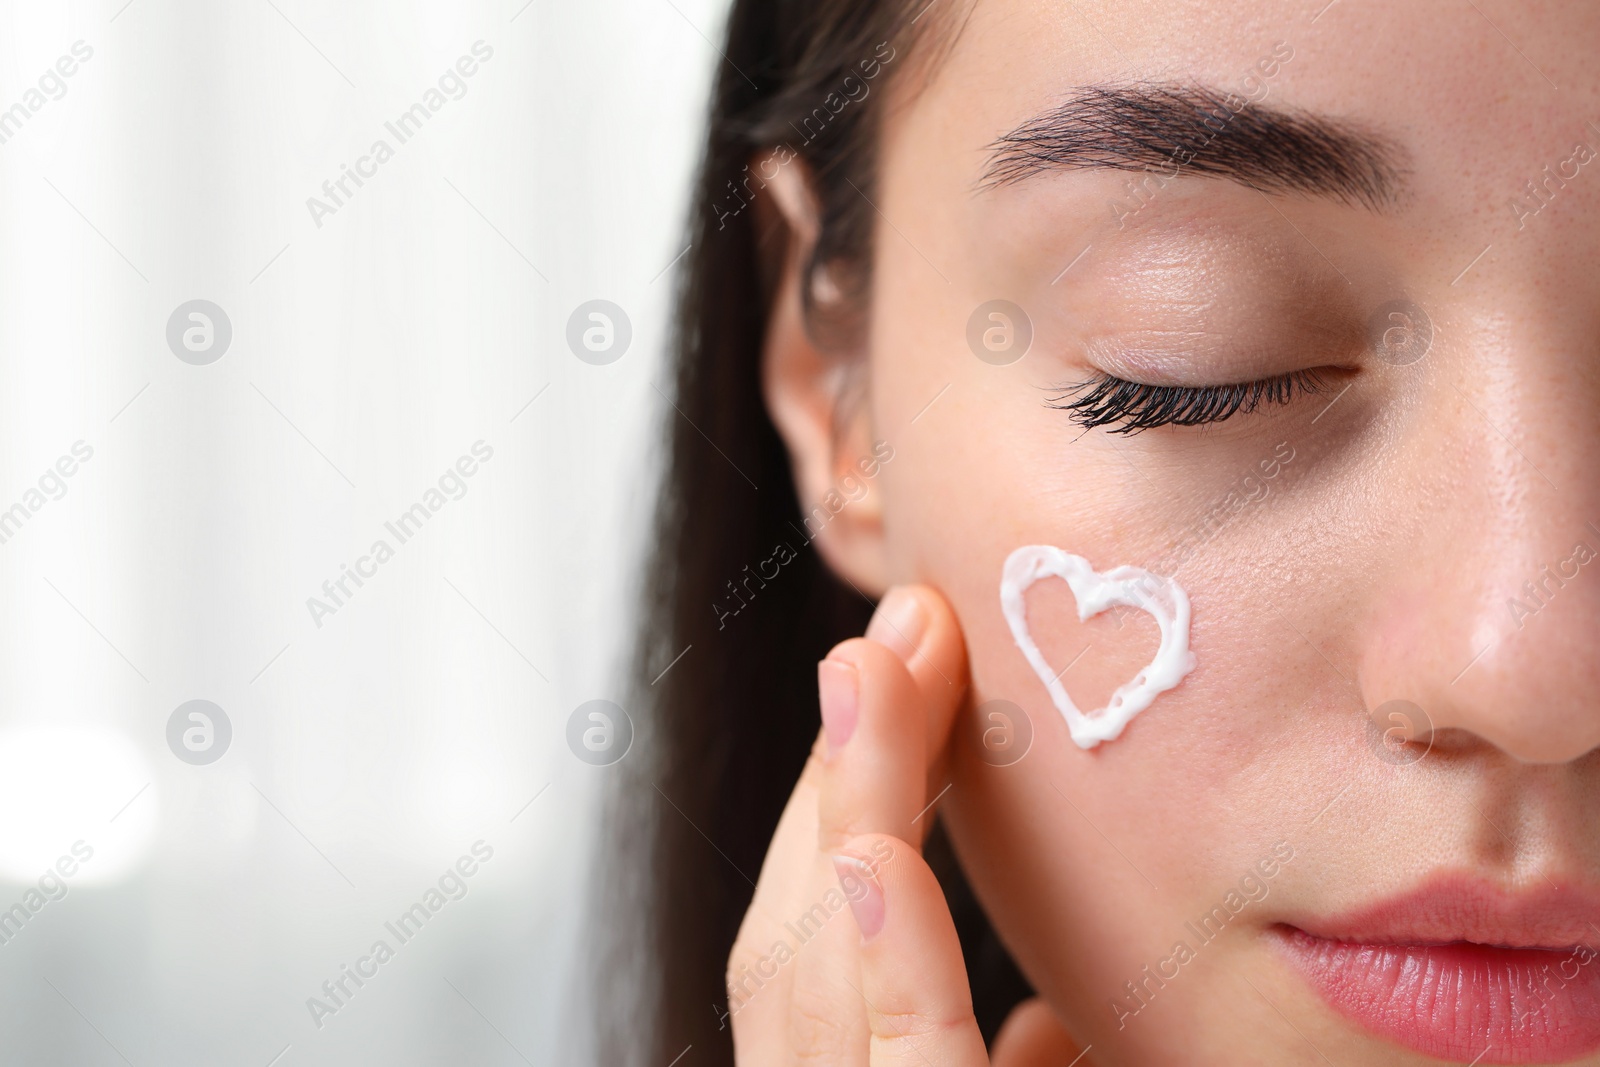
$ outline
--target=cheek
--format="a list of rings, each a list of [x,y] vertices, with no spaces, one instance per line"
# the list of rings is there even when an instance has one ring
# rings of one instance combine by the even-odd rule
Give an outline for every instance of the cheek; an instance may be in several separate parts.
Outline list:
[[[1307,573],[1293,589],[1281,579],[1296,572],[1293,523],[1304,518],[1285,474],[1269,497],[1234,516],[1184,561],[1178,578],[1194,605],[1190,644],[1198,664],[1180,686],[1157,697],[1116,739],[1087,752],[1073,743],[1059,711],[1015,644],[999,605],[999,583],[1005,559],[1020,544],[1052,544],[1084,557],[1100,570],[1123,564],[1157,569],[1271,445],[1210,457],[1182,480],[1171,474],[1158,490],[1130,469],[1126,454],[1080,435],[1061,413],[1047,409],[1029,358],[1007,368],[983,364],[962,346],[962,323],[939,323],[936,302],[916,314],[902,278],[887,277],[873,385],[875,432],[893,441],[897,459],[881,475],[886,543],[893,580],[928,582],[950,600],[967,640],[973,686],[953,741],[954,788],[942,803],[951,837],[987,913],[1031,980],[1059,1009],[1090,1012],[1084,1023],[1098,1027],[1111,994],[1146,965],[1168,955],[1186,920],[1208,908],[1279,839],[1290,836],[1344,781],[1317,781],[1361,761],[1361,736],[1346,716],[1329,715],[1349,697],[1314,647],[1278,619],[1286,613],[1326,641],[1337,629],[1318,594],[1324,579]],[[1062,678],[1080,708],[1097,707],[1148,660],[1157,642],[1155,628],[1142,612],[1081,622],[1063,582],[1037,584],[1028,600],[1041,650],[1059,670],[1091,646]],[[984,761],[979,704],[1007,700],[1025,715],[1032,737],[1025,756],[1004,766]],[[1169,999],[1175,1005],[1204,1003],[1217,984],[1186,978]],[[1220,943],[1199,966],[1213,967],[1237,949]],[[1280,881],[1271,906],[1292,897]]]
[[[1176,940],[1192,940],[1183,924],[1204,913],[1255,864],[1287,821],[1281,798],[1298,795],[1302,761],[1291,758],[1225,702],[1182,687],[1162,696],[1119,737],[1088,752],[1073,744],[1063,720],[987,605],[965,624],[975,673],[973,694],[953,740],[951,789],[941,807],[943,821],[984,912],[1035,989],[1061,1011],[1079,1040],[1102,1040],[1126,1048],[1128,1062],[1182,1062],[1183,1055],[1151,1046],[1182,1019],[1185,1033],[1198,1034],[1228,1013],[1215,1011],[1225,976],[1253,946],[1246,938],[1218,942],[1185,969],[1185,978],[1163,990],[1158,1027],[1143,1019],[1134,1032],[1118,1032],[1110,1004],[1143,969],[1169,955]],[[998,766],[982,741],[981,705],[998,693],[1016,694],[1032,729],[1031,745],[1017,761]]]
[[[1164,911],[1161,899],[1130,865],[1117,859],[1091,825],[1057,790],[1049,775],[1041,772],[1044,751],[1070,741],[1052,724],[1041,724],[1029,753],[1016,765],[995,768],[975,757],[975,749],[968,745],[953,763],[953,786],[941,808],[941,817],[973,889],[995,929],[1036,991],[1068,1016],[1066,1021],[1075,1034],[1086,1034],[1124,978],[1137,974],[1147,951],[1154,947],[1144,917]]]
[[[1180,523],[1168,521],[1107,465],[1089,457],[1069,471],[1004,461],[1003,456],[1047,455],[1049,450],[992,434],[932,433],[898,449],[896,467],[885,474],[891,551],[906,580],[928,581],[950,599],[967,640],[974,686],[952,741],[954,786],[943,805],[949,832],[984,908],[1034,984],[1057,1005],[1082,1005],[1096,1027],[1109,997],[1145,965],[1168,955],[1186,917],[1202,912],[1260,858],[1264,845],[1302,823],[1298,800],[1322,786],[1307,780],[1305,747],[1350,745],[1359,739],[1327,735],[1329,717],[1316,714],[1338,685],[1309,645],[1275,619],[1285,605],[1262,603],[1258,575],[1271,525],[1236,528],[1183,568],[1182,582],[1193,603],[1192,645],[1198,665],[1179,687],[1161,695],[1114,740],[1087,751],[1075,745],[1043,685],[1016,647],[998,602],[1001,568],[1011,550],[1024,543],[1051,543],[1084,556],[1102,570],[1118,564],[1155,565]],[[1035,584],[1027,600],[1035,638],[1080,708],[1097,707],[1149,659],[1158,642],[1148,615],[1130,610],[1119,624],[1109,612],[1082,623],[1066,583],[1052,579]],[[981,705],[999,699],[1019,707],[1032,740],[1019,760],[997,761],[981,740],[997,723],[980,715]],[[1205,982],[1174,986],[1174,1003],[1205,995]],[[950,427],[962,424],[959,404],[945,414]]]

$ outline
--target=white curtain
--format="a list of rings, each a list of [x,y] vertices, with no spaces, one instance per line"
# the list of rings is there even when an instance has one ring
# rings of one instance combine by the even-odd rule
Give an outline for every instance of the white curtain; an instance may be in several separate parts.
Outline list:
[[[0,694],[0,1064],[583,1063],[596,1004],[579,981],[600,790],[609,773],[568,746],[568,717],[590,699],[626,700],[626,657],[660,437],[670,296],[723,12],[717,0],[349,0],[106,0],[0,5]]]

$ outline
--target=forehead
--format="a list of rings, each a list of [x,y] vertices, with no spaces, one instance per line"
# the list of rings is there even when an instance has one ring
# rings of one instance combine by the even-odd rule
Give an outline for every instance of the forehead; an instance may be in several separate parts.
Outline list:
[[[885,126],[887,161],[893,161],[904,140],[940,143],[948,165],[969,182],[979,180],[993,139],[1058,105],[1080,86],[1150,83],[1196,84],[1363,125],[1389,134],[1416,153],[1419,177],[1469,197],[1477,177],[1516,185],[1569,155],[1576,141],[1600,145],[1600,76],[1588,58],[1600,40],[1600,5],[1588,0],[1519,4],[1480,0],[1475,5],[1446,0],[1407,0],[1402,4],[1376,4],[1354,0],[990,0],[962,5],[959,0],[935,0],[953,5],[943,12],[949,37],[942,57]]]

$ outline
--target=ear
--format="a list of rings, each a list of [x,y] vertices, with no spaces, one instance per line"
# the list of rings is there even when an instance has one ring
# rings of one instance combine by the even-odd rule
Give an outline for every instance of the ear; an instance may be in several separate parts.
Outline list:
[[[767,410],[788,449],[806,535],[833,571],[869,597],[880,597],[889,585],[878,471],[893,452],[886,443],[874,442],[867,398],[870,368],[863,346],[826,350],[816,343],[805,319],[803,290],[811,284],[820,302],[827,303],[832,284],[822,267],[815,278],[806,274],[819,229],[819,207],[804,160],[766,152],[751,169],[763,175],[776,171],[756,197],[758,232],[770,236],[774,286],[762,356],[762,387]]]

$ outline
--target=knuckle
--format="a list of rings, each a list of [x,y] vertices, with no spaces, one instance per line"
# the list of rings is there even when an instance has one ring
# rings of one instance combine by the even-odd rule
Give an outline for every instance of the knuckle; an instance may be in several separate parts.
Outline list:
[[[761,955],[742,931],[732,949],[726,963],[724,977],[725,989],[730,997],[740,992],[743,986],[747,986],[761,959]]]
[[[790,1047],[796,1061],[803,1063],[834,1064],[843,1061],[852,1033],[847,1014],[841,1010],[836,994],[822,991],[801,989],[794,992],[789,1003],[788,1024]]]
[[[908,1055],[931,1044],[936,1048],[945,1038],[977,1029],[975,1015],[970,1004],[959,1010],[931,1013],[913,1010],[881,1012],[875,1010],[872,1015],[873,1043],[888,1052]]]

